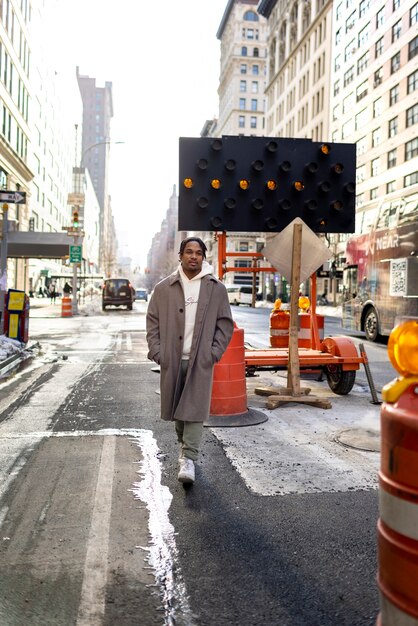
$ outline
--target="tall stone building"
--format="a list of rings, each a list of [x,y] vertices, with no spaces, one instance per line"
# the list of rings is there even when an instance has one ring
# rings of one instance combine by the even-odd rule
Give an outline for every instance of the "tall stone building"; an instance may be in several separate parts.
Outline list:
[[[219,116],[215,124],[207,122],[202,130],[202,135],[217,137],[224,135],[265,136],[265,105],[267,21],[256,12],[258,0],[228,0],[227,4],[216,35],[221,43],[220,76],[218,89],[219,101]],[[237,257],[228,256],[227,267],[245,268],[253,265],[251,253],[259,251],[264,244],[264,233],[227,233],[227,253],[232,255],[232,252],[249,253],[248,257],[241,256]],[[253,285],[253,272],[231,271],[225,275],[225,283]],[[217,266],[217,247],[214,243],[213,233],[203,233],[210,255],[210,260]],[[271,278],[263,275],[261,279],[257,276],[257,290],[266,291],[266,284]]]
[[[110,275],[116,266],[117,254],[117,244],[111,206],[111,200],[108,194],[108,182],[109,154],[111,142],[110,137],[110,127],[113,114],[112,83],[106,81],[103,87],[96,86],[96,79],[80,74],[77,67],[77,78],[83,104],[83,120],[81,144],[81,160],[80,167],[86,167],[89,171],[101,210],[100,223],[100,266],[106,275]]]

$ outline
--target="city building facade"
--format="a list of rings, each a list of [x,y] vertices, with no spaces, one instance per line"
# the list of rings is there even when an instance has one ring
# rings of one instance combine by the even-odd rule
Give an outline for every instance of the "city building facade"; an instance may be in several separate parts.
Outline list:
[[[81,75],[78,67],[76,73],[83,104],[83,115],[80,166],[86,167],[89,171],[101,210],[100,227],[100,265],[107,276],[111,276],[116,269],[117,257],[117,241],[110,197],[108,190],[109,153],[112,142],[110,138],[110,129],[113,112],[112,83],[106,81],[103,87],[97,86],[96,79],[85,75]]]

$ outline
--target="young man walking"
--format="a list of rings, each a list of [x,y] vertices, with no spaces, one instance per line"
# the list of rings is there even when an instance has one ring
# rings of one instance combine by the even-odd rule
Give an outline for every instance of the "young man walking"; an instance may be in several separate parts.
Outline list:
[[[179,254],[180,264],[177,270],[156,285],[148,307],[147,326],[148,358],[159,364],[161,373],[160,378],[161,419],[175,422],[175,430],[181,446],[179,481],[185,483],[193,483],[195,479],[195,462],[198,457],[204,422],[209,414],[214,364],[220,360],[228,345],[233,333],[233,320],[225,286],[213,274],[213,267],[205,260],[207,247],[199,237],[189,237],[181,242]]]

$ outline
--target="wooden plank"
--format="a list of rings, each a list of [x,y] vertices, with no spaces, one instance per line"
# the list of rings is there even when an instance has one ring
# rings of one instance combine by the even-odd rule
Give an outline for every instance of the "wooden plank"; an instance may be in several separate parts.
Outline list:
[[[332,408],[331,402],[329,400],[313,397],[315,396],[298,396],[298,397],[290,395],[288,396],[283,396],[279,395],[273,396],[273,395],[268,397],[266,404],[266,408],[270,409],[274,409],[285,403],[295,402],[308,405],[314,406],[325,409],[329,409]]]
[[[302,224],[294,224],[293,229],[292,271],[291,278],[290,318],[289,331],[289,360],[287,381],[287,385],[292,391],[292,395],[300,396],[300,374],[298,344],[298,305],[300,278],[302,239]]]
[[[267,387],[258,387],[253,391],[257,395],[263,396],[280,395],[291,395],[291,389],[286,387],[287,388]],[[300,391],[301,395],[308,395],[312,389],[308,388],[301,388]]]

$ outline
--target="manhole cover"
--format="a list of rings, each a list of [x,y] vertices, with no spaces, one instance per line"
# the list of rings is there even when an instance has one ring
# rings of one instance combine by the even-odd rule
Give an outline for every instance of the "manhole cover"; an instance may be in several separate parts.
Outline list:
[[[334,440],[344,446],[366,451],[379,452],[380,450],[380,432],[368,429],[354,428],[341,431],[334,436]]]

